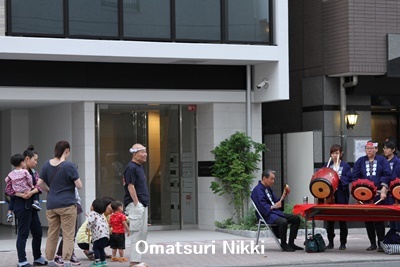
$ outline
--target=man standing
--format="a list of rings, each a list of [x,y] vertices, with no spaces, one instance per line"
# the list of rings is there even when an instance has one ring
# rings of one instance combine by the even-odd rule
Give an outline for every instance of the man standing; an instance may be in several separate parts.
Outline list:
[[[252,190],[251,197],[257,208],[268,224],[276,224],[279,230],[279,237],[277,237],[281,239],[281,246],[284,251],[292,252],[296,250],[302,250],[304,249],[294,244],[294,240],[296,239],[298,230],[300,223],[300,217],[296,215],[289,214],[285,214],[281,211],[283,198],[280,199],[276,197],[271,188],[274,183],[275,177],[275,172],[271,170],[267,169],[262,173],[262,177],[257,186]],[[290,229],[289,245],[286,241],[287,231],[288,224],[291,224]]]
[[[378,147],[378,143],[372,140],[368,140],[365,146],[366,155],[359,158],[355,163],[353,167],[352,178],[353,183],[359,179],[366,179],[374,183],[375,187],[379,190],[377,195],[374,198],[372,203],[380,201],[377,205],[388,205],[387,197],[387,193],[392,177],[390,165],[388,161],[381,155],[377,155]],[[380,242],[383,241],[385,234],[385,221],[380,221],[378,217],[376,221],[371,221],[365,222],[368,237],[371,244],[366,250],[369,251],[373,251],[378,249],[378,252],[383,252],[383,248],[380,247]]]
[[[148,228],[147,225],[148,215],[149,195],[146,178],[142,165],[142,164],[146,162],[147,156],[146,148],[140,144],[135,144],[129,150],[132,155],[132,160],[128,163],[124,173],[124,178],[125,182],[124,189],[125,190],[124,203],[127,212],[129,216],[131,237],[130,267],[138,267],[147,266],[145,263],[141,262],[141,256],[140,251],[144,251],[144,242],[139,242],[138,251],[136,249],[136,244],[140,241],[146,241]]]

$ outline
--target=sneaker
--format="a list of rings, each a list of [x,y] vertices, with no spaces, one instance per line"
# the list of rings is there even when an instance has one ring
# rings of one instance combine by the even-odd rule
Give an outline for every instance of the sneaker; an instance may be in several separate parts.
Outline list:
[[[7,213],[7,221],[8,223],[12,223],[13,221],[13,217],[14,217],[12,213]]]
[[[49,261],[47,266],[50,267],[63,267],[64,266],[63,262],[62,264],[58,263],[55,261]]]
[[[41,203],[40,205],[39,201],[35,200],[34,201],[32,205],[33,209],[34,207],[35,209],[40,211],[42,208],[41,207]]]
[[[107,262],[106,261],[102,261],[101,264],[102,267],[103,267],[107,266]]]
[[[17,265],[17,267],[33,267],[31,264],[26,261],[24,262],[19,262]]]
[[[33,266],[37,267],[35,266],[47,266],[48,264],[48,263],[45,258],[41,257],[39,258],[35,260],[34,259]]]
[[[99,261],[94,261],[96,262],[91,262],[93,263],[89,266],[92,267],[99,267],[103,266],[101,262]]]
[[[63,266],[64,262],[62,257],[57,255],[54,259],[54,262],[60,266]]]
[[[75,253],[73,253],[70,260],[72,266],[77,266],[81,265],[81,263],[76,257]]]

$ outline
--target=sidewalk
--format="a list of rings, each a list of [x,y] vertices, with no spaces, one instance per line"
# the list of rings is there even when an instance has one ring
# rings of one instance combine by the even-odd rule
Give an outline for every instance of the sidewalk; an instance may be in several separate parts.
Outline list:
[[[141,259],[151,267],[195,267],[206,266],[210,267],[235,266],[291,266],[295,265],[308,266],[373,266],[378,264],[385,267],[394,266],[399,266],[400,255],[388,255],[374,251],[370,252],[365,250],[369,245],[365,229],[349,229],[347,250],[343,251],[338,250],[339,239],[335,238],[336,248],[320,253],[307,253],[303,251],[289,252],[282,252],[271,237],[261,238],[260,245],[264,246],[264,251],[254,252],[250,245],[255,243],[253,238],[246,238],[220,232],[199,230],[163,231],[149,231],[147,243],[149,250]],[[0,266],[16,266],[17,260],[17,254],[15,248],[15,239],[0,241]],[[81,261],[83,266],[89,266],[90,262],[78,247],[75,252],[77,256]],[[28,239],[27,246],[28,261],[33,262],[30,246],[31,242]],[[108,266],[130,266],[126,263],[112,262],[108,259]],[[296,245],[302,245],[304,241],[304,236],[296,240]],[[129,257],[130,242],[128,237],[127,242],[126,256]],[[44,253],[46,238],[43,238],[42,253]],[[111,255],[111,250],[107,247],[106,252]],[[150,253],[150,247],[154,249]]]

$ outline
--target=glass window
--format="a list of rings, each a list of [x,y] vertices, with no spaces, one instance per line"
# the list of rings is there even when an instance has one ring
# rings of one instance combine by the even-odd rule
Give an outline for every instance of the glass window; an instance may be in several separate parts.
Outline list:
[[[11,2],[11,32],[14,33],[24,33],[47,34],[64,34],[63,21],[63,0],[37,0],[33,1],[29,0],[12,0]]]
[[[124,21],[124,37],[143,38],[170,38],[170,0],[148,0],[144,1],[136,0],[124,0],[123,4],[124,11],[123,15]]]
[[[269,16],[269,0],[227,0],[228,11],[227,18],[227,40],[231,41],[248,42],[269,42],[270,19]]]
[[[111,36],[118,37],[118,0],[88,0],[84,1],[80,0],[69,0],[69,34],[72,35],[99,36]]]
[[[176,39],[197,40],[221,40],[220,1],[218,0],[175,0],[176,8]]]
[[[196,202],[196,144],[196,111],[185,105],[181,107],[177,105],[141,105],[99,104],[97,118],[97,158],[96,196],[108,196],[122,200],[124,195],[123,181],[122,177],[126,166],[131,160],[132,155],[128,150],[134,143],[140,143],[147,148],[147,160],[143,167],[146,175],[150,197],[149,214],[149,222],[154,226],[172,229],[179,229],[181,220],[188,225],[197,223]]]

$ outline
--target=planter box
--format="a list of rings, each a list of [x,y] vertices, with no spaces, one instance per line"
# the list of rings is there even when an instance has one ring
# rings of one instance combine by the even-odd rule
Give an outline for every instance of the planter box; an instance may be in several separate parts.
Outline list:
[[[245,230],[234,230],[228,229],[216,228],[216,231],[231,234],[249,238],[256,238],[257,236],[257,231]],[[261,229],[260,234],[260,238],[272,237],[271,232],[264,229]],[[326,229],[324,228],[315,228],[315,234],[319,233],[323,236],[326,236]],[[299,228],[297,237],[300,237],[305,235],[305,229],[300,229]],[[311,233],[311,229],[308,229],[308,233]],[[290,229],[289,228],[288,231],[288,235],[290,231]]]

